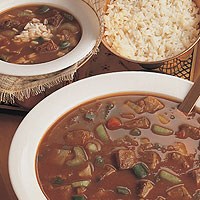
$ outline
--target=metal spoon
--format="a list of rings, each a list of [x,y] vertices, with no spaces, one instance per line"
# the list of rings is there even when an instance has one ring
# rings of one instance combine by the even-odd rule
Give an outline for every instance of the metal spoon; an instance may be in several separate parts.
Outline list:
[[[200,95],[200,75],[197,80],[194,83],[192,87],[186,96],[183,101],[178,107],[179,110],[184,113],[190,113],[194,107]]]

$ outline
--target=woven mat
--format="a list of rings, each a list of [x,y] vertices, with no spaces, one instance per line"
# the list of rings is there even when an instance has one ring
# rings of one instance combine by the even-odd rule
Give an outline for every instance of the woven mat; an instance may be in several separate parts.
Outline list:
[[[97,53],[99,44],[100,44],[103,34],[104,29],[104,25],[103,10],[104,0],[82,0],[86,3],[94,10],[97,15],[99,19],[99,23],[101,28],[98,39],[94,47],[90,53],[85,57],[77,63],[70,67],[66,69],[56,72],[45,75],[36,76],[20,77],[10,76],[1,74],[0,77],[0,102],[7,103],[14,103],[16,98],[20,100],[28,99],[31,95],[37,95],[43,92],[48,88],[52,87],[64,81],[72,81],[73,79],[74,74],[92,55]]]
[[[147,71],[144,69],[139,65],[138,64],[127,61],[115,55],[107,49],[106,48],[102,43],[99,47],[100,51],[97,55],[93,55],[91,59],[79,69],[75,75],[75,79],[78,80],[91,76],[105,73],[121,71],[129,71],[138,70]],[[164,63],[164,64],[157,69],[152,71],[169,74],[177,77],[192,81],[194,81],[195,66],[196,64],[197,52],[198,44],[197,44],[194,49],[193,49],[189,52],[181,57],[175,59]]]

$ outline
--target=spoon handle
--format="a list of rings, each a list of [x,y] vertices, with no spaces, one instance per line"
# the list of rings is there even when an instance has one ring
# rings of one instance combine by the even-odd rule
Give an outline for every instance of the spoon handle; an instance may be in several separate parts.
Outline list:
[[[184,113],[190,113],[194,107],[200,95],[200,76],[199,76],[186,96],[183,101],[178,107],[179,110]]]

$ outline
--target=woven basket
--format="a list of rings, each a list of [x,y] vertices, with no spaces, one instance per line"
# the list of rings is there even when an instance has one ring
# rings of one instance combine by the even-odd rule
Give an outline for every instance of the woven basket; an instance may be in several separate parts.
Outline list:
[[[30,96],[34,96],[39,94],[45,91],[45,90],[65,81],[72,81],[73,79],[74,74],[78,68],[80,68],[92,55],[97,53],[99,45],[101,42],[104,30],[104,14],[103,10],[104,0],[81,0],[83,1],[89,5],[95,12],[98,17],[100,26],[100,30],[98,38],[94,47],[84,58],[75,64],[66,69],[56,72],[44,75],[34,76],[13,76],[0,74],[0,102],[7,103],[15,103],[15,99],[22,101],[26,99],[30,98]]]

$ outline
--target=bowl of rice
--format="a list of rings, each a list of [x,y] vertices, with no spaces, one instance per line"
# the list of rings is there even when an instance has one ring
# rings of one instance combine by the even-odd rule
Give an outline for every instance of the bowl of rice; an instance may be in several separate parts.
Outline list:
[[[140,64],[143,68],[156,68],[160,66],[165,62],[169,61],[184,55],[194,48],[200,38],[200,30],[199,26],[200,22],[200,0],[119,0],[107,0],[105,6],[105,16],[104,18],[105,24],[103,40],[104,45],[112,52],[118,56],[130,61]]]

